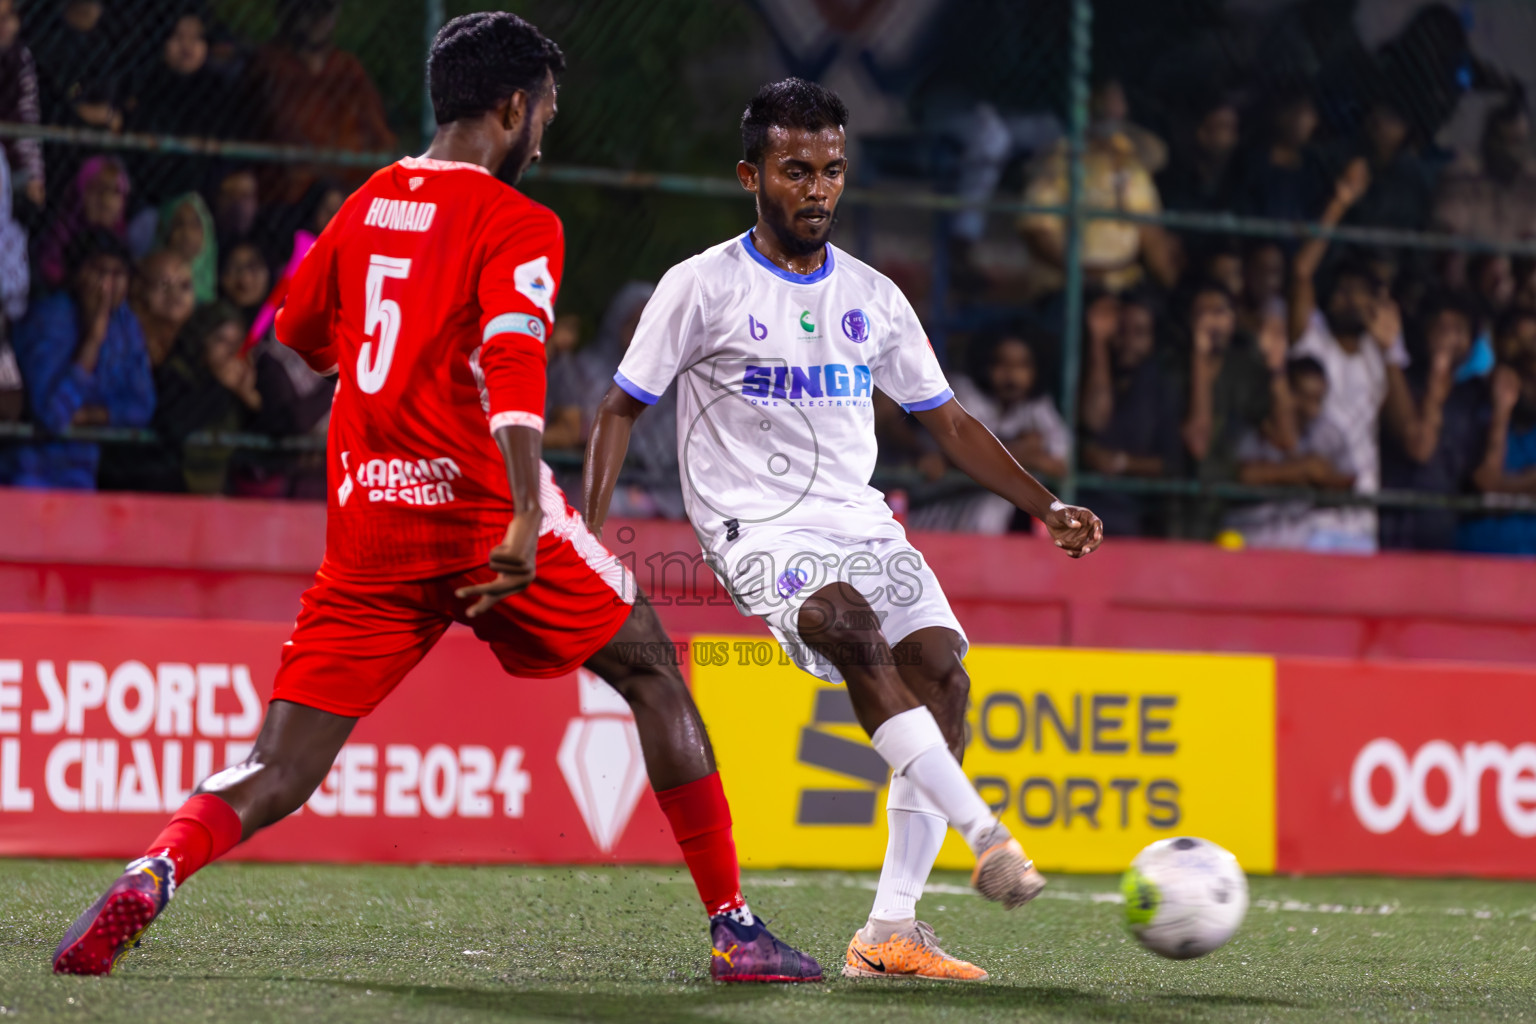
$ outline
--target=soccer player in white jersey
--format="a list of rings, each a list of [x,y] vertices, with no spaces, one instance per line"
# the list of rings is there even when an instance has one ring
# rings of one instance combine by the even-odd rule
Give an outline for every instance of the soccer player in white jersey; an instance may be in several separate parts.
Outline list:
[[[889,844],[871,917],[849,944],[844,975],[982,980],[986,971],[943,952],[914,909],[949,825],[957,828],[977,857],[973,883],[983,896],[1013,908],[1036,896],[1045,881],[960,768],[969,680],[962,664],[968,642],[936,579],[870,482],[877,455],[872,395],[876,386],[920,419],[955,466],[1043,522],[1058,545],[1075,558],[1090,553],[1102,540],[1102,524],[1089,510],[1064,505],[1019,465],[993,435],[957,404],[911,304],[889,279],[828,243],[846,172],[846,108],[834,92],[791,78],[760,89],[743,116],[739,181],[756,196],[758,219],[753,229],[674,266],[657,286],[597,415],[585,466],[585,515],[593,529],[603,524],[636,417],[676,382],[680,459],[687,512],[707,558],[743,613],[760,616],[803,669],[832,682],[844,681],[857,719],[894,772],[888,795]]]

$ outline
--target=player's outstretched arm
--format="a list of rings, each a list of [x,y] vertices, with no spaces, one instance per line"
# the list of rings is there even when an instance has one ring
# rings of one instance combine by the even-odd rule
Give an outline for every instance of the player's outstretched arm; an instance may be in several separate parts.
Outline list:
[[[492,549],[488,566],[497,573],[497,578],[487,583],[458,589],[455,593],[461,599],[477,599],[467,613],[470,618],[483,614],[504,598],[527,588],[535,578],[537,545],[542,522],[542,511],[539,499],[542,431],[529,426],[502,426],[493,435],[503,455],[514,505],[514,520],[509,524],[503,543]]]
[[[913,413],[928,430],[951,462],[973,479],[1044,523],[1055,542],[1073,557],[1082,557],[1098,547],[1103,538],[1103,527],[1099,518],[1086,508],[1063,505],[1054,494],[1022,467],[988,429],[965,410],[958,401],[951,399],[938,407]]]
[[[590,529],[599,536],[609,510],[613,492],[626,455],[634,421],[648,406],[616,385],[612,385],[600,403],[587,447],[583,472],[584,516]]]

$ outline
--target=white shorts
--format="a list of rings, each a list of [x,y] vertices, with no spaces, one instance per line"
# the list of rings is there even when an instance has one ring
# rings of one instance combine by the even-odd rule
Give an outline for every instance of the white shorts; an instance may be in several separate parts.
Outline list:
[[[813,527],[752,526],[744,530],[736,541],[721,544],[709,560],[742,614],[762,617],[787,654],[805,671],[834,683],[843,682],[842,673],[827,659],[806,647],[798,634],[799,615],[808,598],[832,582],[848,582],[866,598],[879,621],[879,628],[892,648],[921,628],[946,627],[959,634],[962,658],[969,643],[937,579],[920,552],[909,543],[898,525],[892,522],[893,535],[855,537]]]

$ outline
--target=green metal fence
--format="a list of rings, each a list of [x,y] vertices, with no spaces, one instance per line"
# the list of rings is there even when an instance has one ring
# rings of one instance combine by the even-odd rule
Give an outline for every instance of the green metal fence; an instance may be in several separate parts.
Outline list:
[[[563,85],[561,120],[547,141],[547,162],[532,169],[527,187],[558,210],[567,222],[571,251],[562,303],[595,321],[608,295],[629,277],[655,277],[674,261],[737,230],[750,211],[728,169],[734,157],[734,116],[752,83],[785,68],[815,73],[820,57],[774,18],[779,5],[725,0],[597,0],[577,5],[533,0],[512,5],[564,44],[572,65]],[[972,210],[1000,220],[1034,214],[1064,218],[1066,255],[1061,319],[1060,406],[1067,424],[1077,423],[1083,345],[1084,231],[1099,220],[1154,224],[1186,235],[1297,239],[1322,236],[1341,245],[1434,252],[1482,252],[1536,259],[1536,243],[1357,225],[1326,228],[1314,223],[1181,210],[1142,215],[1089,205],[1083,181],[1095,55],[1130,52],[1136,44],[1121,37],[1151,16],[1110,0],[1018,0],[1039,22],[1028,52],[1020,53],[1000,81],[1061,122],[1069,164],[1065,202],[1045,206],[1008,198],[962,199],[921,174],[879,179],[857,174],[844,199],[855,232],[871,222],[928,235],[937,257],[943,219]],[[377,88],[396,146],[385,149],[346,149],[260,137],[249,101],[232,89],[212,118],[219,130],[199,135],[134,130],[134,117],[97,125],[73,115],[40,124],[0,123],[0,139],[37,139],[53,154],[112,152],[143,157],[147,175],[180,159],[262,167],[314,166],[342,171],[374,168],[421,146],[433,126],[421,76],[424,45],[444,19],[479,6],[452,0],[353,0],[338,9],[335,46],[356,54]],[[1083,488],[1251,501],[1307,496],[1334,503],[1483,511],[1536,509],[1536,502],[1512,495],[1318,494],[1180,479],[1132,480],[1081,473],[1074,444],[1058,488],[1068,500]],[[207,9],[211,53],[238,64],[275,36],[297,4],[220,0]],[[187,444],[273,450],[315,450],[324,441],[220,432],[192,435]],[[874,68],[881,27],[828,24],[828,46],[866,46],[859,58]],[[1463,21],[1480,12],[1536,24],[1536,4],[1484,2],[1460,4]],[[68,436],[125,443],[154,441],[153,432],[77,430]],[[1227,7],[1216,3],[1157,11],[1163,21],[1199,20]],[[915,495],[953,493],[959,482],[924,483],[898,473],[885,478],[909,485]],[[934,286],[927,312],[936,321],[948,317],[941,285]],[[37,427],[5,425],[0,438],[39,437]],[[921,65],[907,77],[926,87]],[[915,102],[901,116],[922,120]],[[985,8],[985,4],[960,4],[955,11]],[[1512,81],[1529,69],[1512,67]]]

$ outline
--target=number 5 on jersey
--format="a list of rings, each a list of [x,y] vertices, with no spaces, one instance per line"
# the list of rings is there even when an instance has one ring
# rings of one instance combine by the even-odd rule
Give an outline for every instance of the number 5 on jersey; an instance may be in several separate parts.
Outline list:
[[[397,302],[383,297],[384,282],[388,279],[404,280],[409,276],[410,258],[396,258],[376,254],[371,256],[366,281],[366,306],[364,332],[370,338],[378,331],[378,346],[376,352],[372,341],[364,342],[360,347],[357,368],[357,386],[365,394],[374,394],[382,390],[389,371],[401,325],[401,311]]]

